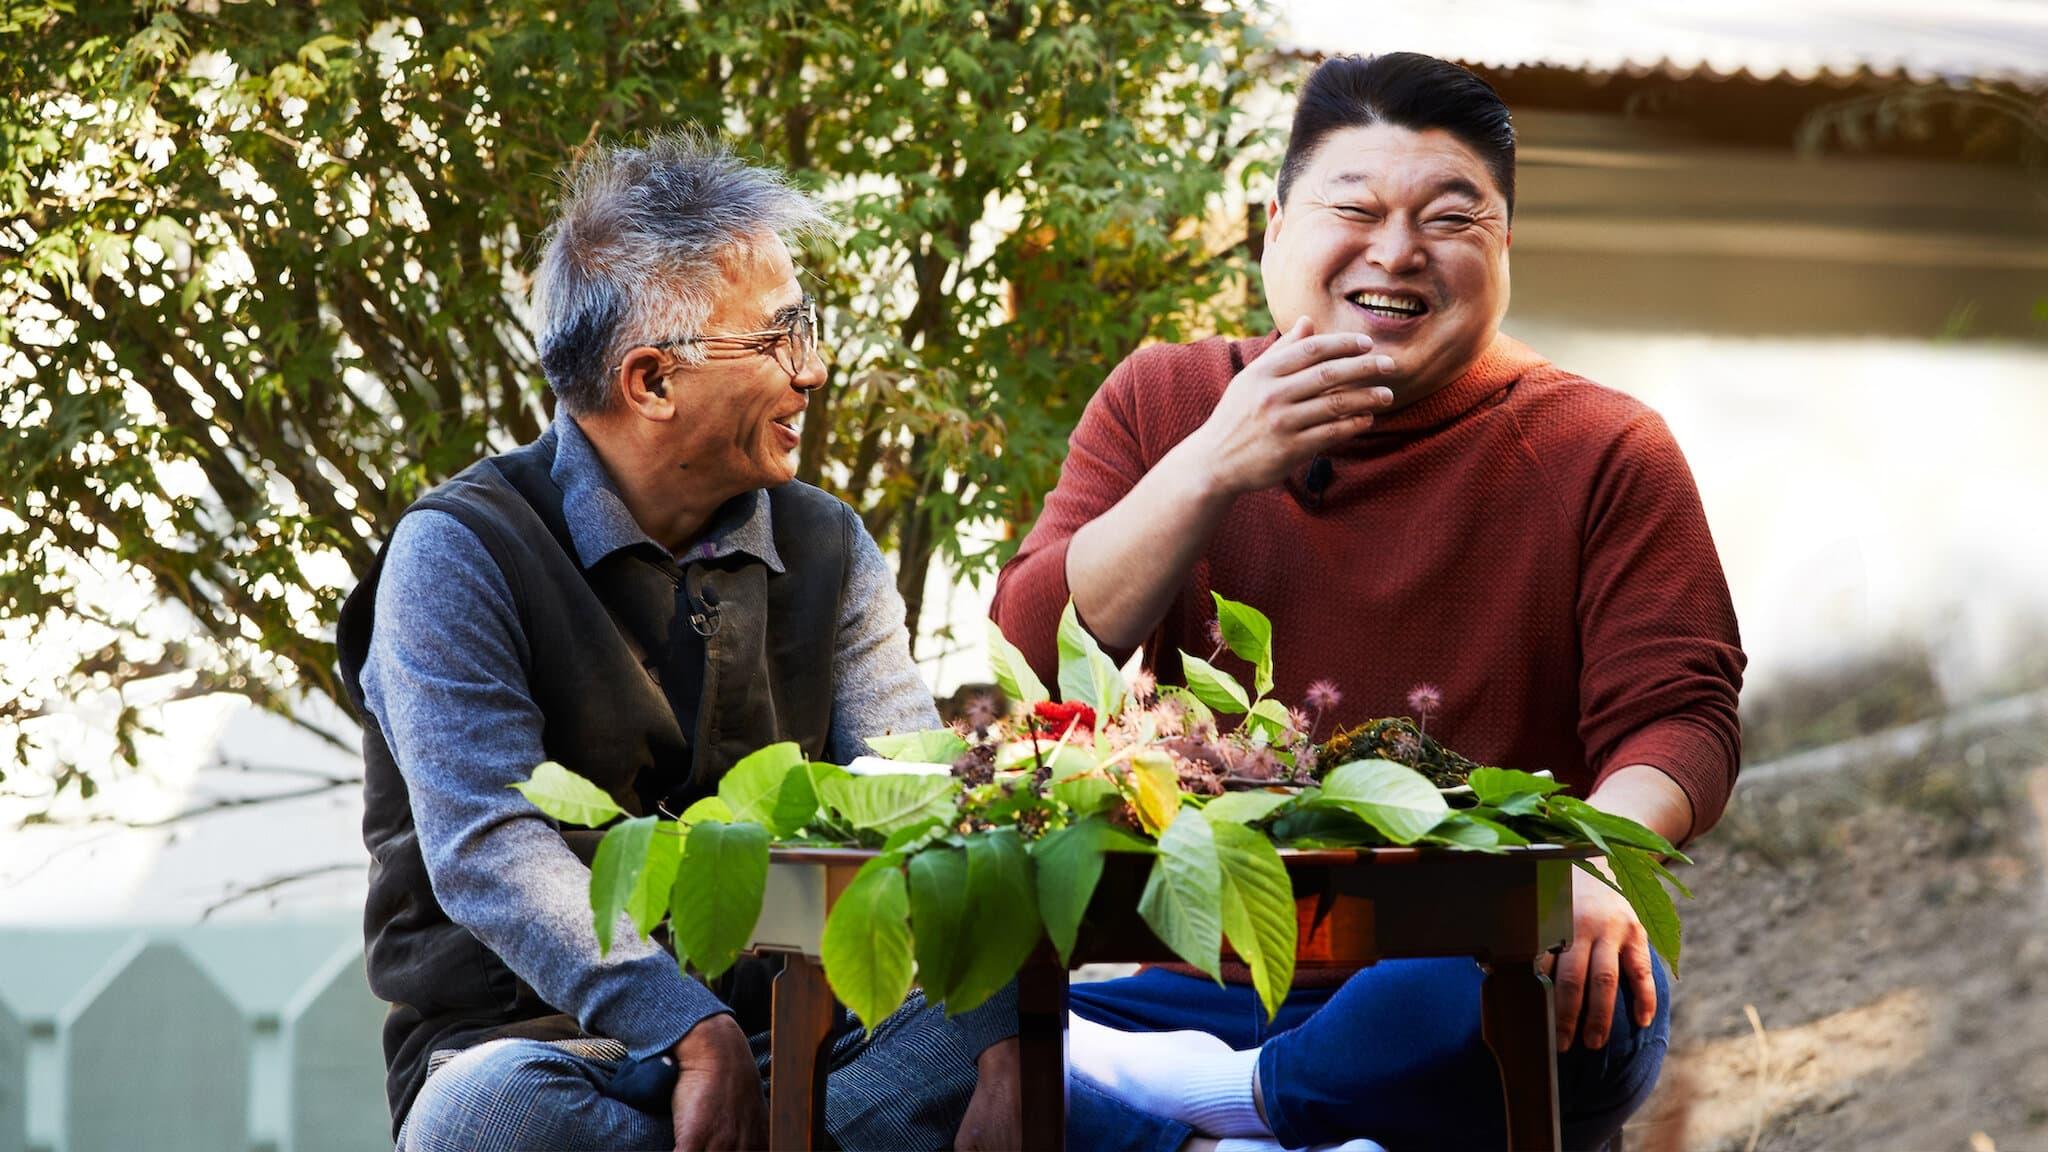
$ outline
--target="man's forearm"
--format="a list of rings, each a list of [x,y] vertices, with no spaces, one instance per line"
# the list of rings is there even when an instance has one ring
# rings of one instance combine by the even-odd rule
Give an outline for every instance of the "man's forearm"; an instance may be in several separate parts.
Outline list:
[[[1110,648],[1129,649],[1139,645],[1164,614],[1234,499],[1205,467],[1199,440],[1191,437],[1167,453],[1115,506],[1074,533],[1067,552],[1066,577],[1077,613],[1097,640]]]
[[[1617,770],[1600,783],[1587,802],[1604,811],[1631,819],[1649,828],[1679,846],[1691,835],[1694,819],[1691,802],[1683,788],[1664,771],[1648,764],[1635,764]]]

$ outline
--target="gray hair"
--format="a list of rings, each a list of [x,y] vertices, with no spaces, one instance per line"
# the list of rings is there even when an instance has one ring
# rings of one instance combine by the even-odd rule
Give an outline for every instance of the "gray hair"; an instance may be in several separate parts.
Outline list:
[[[654,135],[637,146],[596,145],[565,172],[566,194],[546,237],[533,288],[539,355],[544,374],[562,404],[575,414],[602,411],[614,402],[607,373],[636,345],[700,335],[733,258],[771,235],[793,243],[823,230],[830,221],[817,199],[791,185],[781,171],[745,164],[724,144],[694,129]],[[676,350],[688,359],[700,353],[691,345]]]

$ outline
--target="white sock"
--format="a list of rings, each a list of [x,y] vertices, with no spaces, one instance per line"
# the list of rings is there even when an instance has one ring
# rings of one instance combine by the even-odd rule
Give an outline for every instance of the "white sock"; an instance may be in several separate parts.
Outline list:
[[[1248,1140],[1237,1136],[1228,1136],[1217,1142],[1217,1152],[1301,1152],[1280,1147],[1280,1143],[1271,1136],[1254,1136]],[[1341,1144],[1315,1144],[1306,1152],[1386,1152],[1386,1148],[1360,1137],[1360,1140],[1347,1140]]]
[[[1286,1150],[1272,1137],[1255,1138],[1222,1138],[1217,1143],[1217,1152],[1300,1152],[1300,1150]],[[1311,1146],[1306,1152],[1386,1152],[1383,1146],[1369,1139],[1357,1138],[1338,1144],[1324,1144]]]
[[[1251,1085],[1259,1050],[1235,1051],[1217,1037],[1200,1031],[1122,1032],[1069,1014],[1068,1054],[1070,1070],[1114,1096],[1142,1110],[1185,1123],[1201,1134],[1217,1137],[1271,1137],[1270,1130],[1259,1116]]]

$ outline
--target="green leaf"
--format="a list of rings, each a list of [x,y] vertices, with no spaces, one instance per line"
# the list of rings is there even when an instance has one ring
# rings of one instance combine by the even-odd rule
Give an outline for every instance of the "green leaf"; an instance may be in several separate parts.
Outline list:
[[[817,804],[801,750],[795,742],[784,742],[764,747],[738,761],[719,782],[718,795],[730,808],[730,820],[760,823],[778,837],[791,836],[813,820]]]
[[[1424,777],[1409,767],[1385,760],[1363,760],[1340,765],[1325,777],[1317,804],[1339,806],[1372,826],[1395,844],[1411,844],[1434,829],[1450,811],[1441,793]]]
[[[1472,810],[1453,813],[1453,818],[1486,828],[1492,833],[1495,843],[1504,847],[1525,846],[1530,842],[1527,837],[1495,819],[1490,808],[1484,811]],[[1443,830],[1440,824],[1438,831]]]
[[[1100,877],[1106,851],[1154,852],[1154,846],[1103,820],[1083,820],[1049,833],[1030,846],[1035,861],[1039,907],[1046,931],[1063,964],[1068,964],[1078,931]]]
[[[1500,825],[1476,819],[1463,812],[1452,812],[1426,836],[1422,838],[1422,842],[1485,852],[1501,852]]]
[[[1467,780],[1480,804],[1499,806],[1515,796],[1527,794],[1546,796],[1563,789],[1564,785],[1555,780],[1515,770],[1481,766],[1472,770]]]
[[[1259,610],[1212,592],[1218,610],[1218,620],[1226,646],[1236,655],[1254,667],[1256,691],[1262,697],[1273,688],[1272,627],[1270,620]]]
[[[1059,685],[1063,700],[1086,703],[1105,719],[1116,715],[1121,711],[1125,690],[1121,674],[1116,665],[1081,624],[1070,600],[1062,614],[1057,635],[1060,656]]]
[[[1220,954],[1222,935],[1222,887],[1221,868],[1211,823],[1204,819],[1175,820],[1160,838],[1157,857],[1140,900],[1139,912],[1156,936],[1184,960],[1220,982]]]
[[[729,823],[735,821],[735,814],[726,800],[719,796],[714,795],[703,797],[689,805],[679,816],[679,822],[685,826],[692,826],[700,822],[715,821]]]
[[[709,821],[692,826],[684,842],[671,898],[671,932],[678,956],[686,956],[708,981],[729,969],[753,933],[761,910],[769,859],[769,832],[759,824]]]
[[[528,780],[510,785],[549,817],[562,823],[595,828],[626,814],[624,810],[602,789],[556,762],[548,761],[536,766]]]
[[[1175,685],[1161,685],[1157,691],[1160,701],[1176,701],[1186,710],[1188,727],[1192,728],[1198,725],[1215,725],[1215,717],[1211,708],[1186,687]],[[1181,653],[1185,662],[1187,654]]]
[[[1156,749],[1143,749],[1133,754],[1127,779],[1131,792],[1130,799],[1145,830],[1157,837],[1177,818],[1181,801],[1177,771],[1169,754]]]
[[[946,1000],[963,973],[969,900],[967,852],[960,848],[932,847],[911,857],[908,864],[908,897],[918,982],[932,1003]]]
[[[1076,775],[1063,780],[1057,780],[1051,784],[1050,792],[1053,799],[1069,808],[1077,820],[1093,815],[1111,806],[1120,799],[1120,793],[1115,783],[1099,775]]]
[[[913,959],[906,880],[897,857],[881,856],[864,864],[828,914],[821,942],[821,955],[834,996],[860,1019],[869,1032],[905,1001],[913,982]]]
[[[855,829],[879,833],[885,837],[903,828],[931,819],[950,820],[955,813],[955,800],[959,792],[958,782],[950,776],[895,775],[846,777],[825,779],[819,793],[825,804]]]
[[[1648,854],[1637,848],[1613,845],[1606,858],[1617,884],[1644,927],[1651,945],[1666,961],[1675,978],[1680,968],[1681,929],[1674,903],[1659,881],[1657,873],[1650,865]]]
[[[987,645],[992,669],[996,682],[1010,699],[1027,707],[1050,699],[1049,693],[1019,649],[1009,641],[994,621],[990,619],[987,623]]]
[[[1203,815],[1213,822],[1227,822],[1239,824],[1251,824],[1263,819],[1295,798],[1290,795],[1260,790],[1228,792],[1209,801],[1202,809]]]
[[[904,855],[921,850],[925,845],[948,834],[951,826],[945,821],[935,818],[921,821],[898,829],[887,838],[882,847],[881,852]]]
[[[1574,797],[1560,795],[1549,798],[1550,815],[1554,819],[1563,819],[1584,829],[1596,829],[1605,840],[1689,862],[1687,857],[1656,832],[1630,819],[1604,811]]]
[[[1233,715],[1245,713],[1249,709],[1250,701],[1244,689],[1235,678],[1198,657],[1183,651],[1180,653],[1188,691],[1200,702],[1214,711]]]
[[[1277,743],[1286,740],[1291,733],[1291,720],[1286,706],[1269,697],[1258,700],[1252,707],[1245,723],[1247,728],[1253,732],[1263,731],[1269,740]]]
[[[967,837],[968,885],[967,904],[969,924],[961,943],[967,955],[957,982],[944,998],[948,1015],[956,1015],[979,1006],[1013,979],[1040,937],[1040,917],[1030,855],[1017,828],[1001,827]]]
[[[678,869],[685,835],[680,825],[673,821],[661,821],[656,827],[649,844],[644,866],[625,905],[640,936],[646,938],[668,913],[675,876]]]
[[[594,927],[602,955],[609,952],[615,924],[628,905],[647,863],[650,845],[658,818],[649,816],[622,822],[608,829],[600,842],[592,864],[589,891]]]
[[[1212,825],[1215,849],[1221,866],[1222,892],[1221,912],[1224,935],[1250,968],[1254,985],[1271,1021],[1291,987],[1295,963],[1298,927],[1291,882],[1277,850],[1261,832],[1226,822]]]
[[[868,737],[865,743],[879,755],[887,759],[906,762],[950,764],[969,749],[968,743],[950,727],[920,732],[880,735]]]

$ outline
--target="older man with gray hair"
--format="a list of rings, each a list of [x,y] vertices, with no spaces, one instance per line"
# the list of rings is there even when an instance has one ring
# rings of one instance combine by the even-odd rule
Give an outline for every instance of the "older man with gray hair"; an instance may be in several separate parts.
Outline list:
[[[813,300],[803,291],[787,245],[826,223],[811,198],[699,136],[682,133],[629,148],[597,148],[575,166],[534,285],[539,351],[559,412],[538,441],[477,463],[411,506],[342,612],[338,637],[344,676],[365,728],[365,837],[374,858],[366,919],[370,984],[391,1006],[384,1033],[394,1125],[402,1152],[511,1148],[736,1148],[764,1143],[761,1073],[769,972],[743,964],[713,989],[683,974],[673,957],[621,924],[607,953],[593,935],[587,893],[597,834],[558,828],[507,786],[552,759],[595,781],[632,813],[680,812],[750,750],[791,739],[812,759],[850,760],[872,733],[935,727],[933,703],[910,661],[900,600],[879,549],[847,505],[795,479],[792,458],[809,393],[824,383]],[[845,1026],[834,1040],[825,1129],[842,1146],[975,1146],[1015,1138],[1014,1001],[1004,997],[951,1021],[916,998],[868,1038]]]

